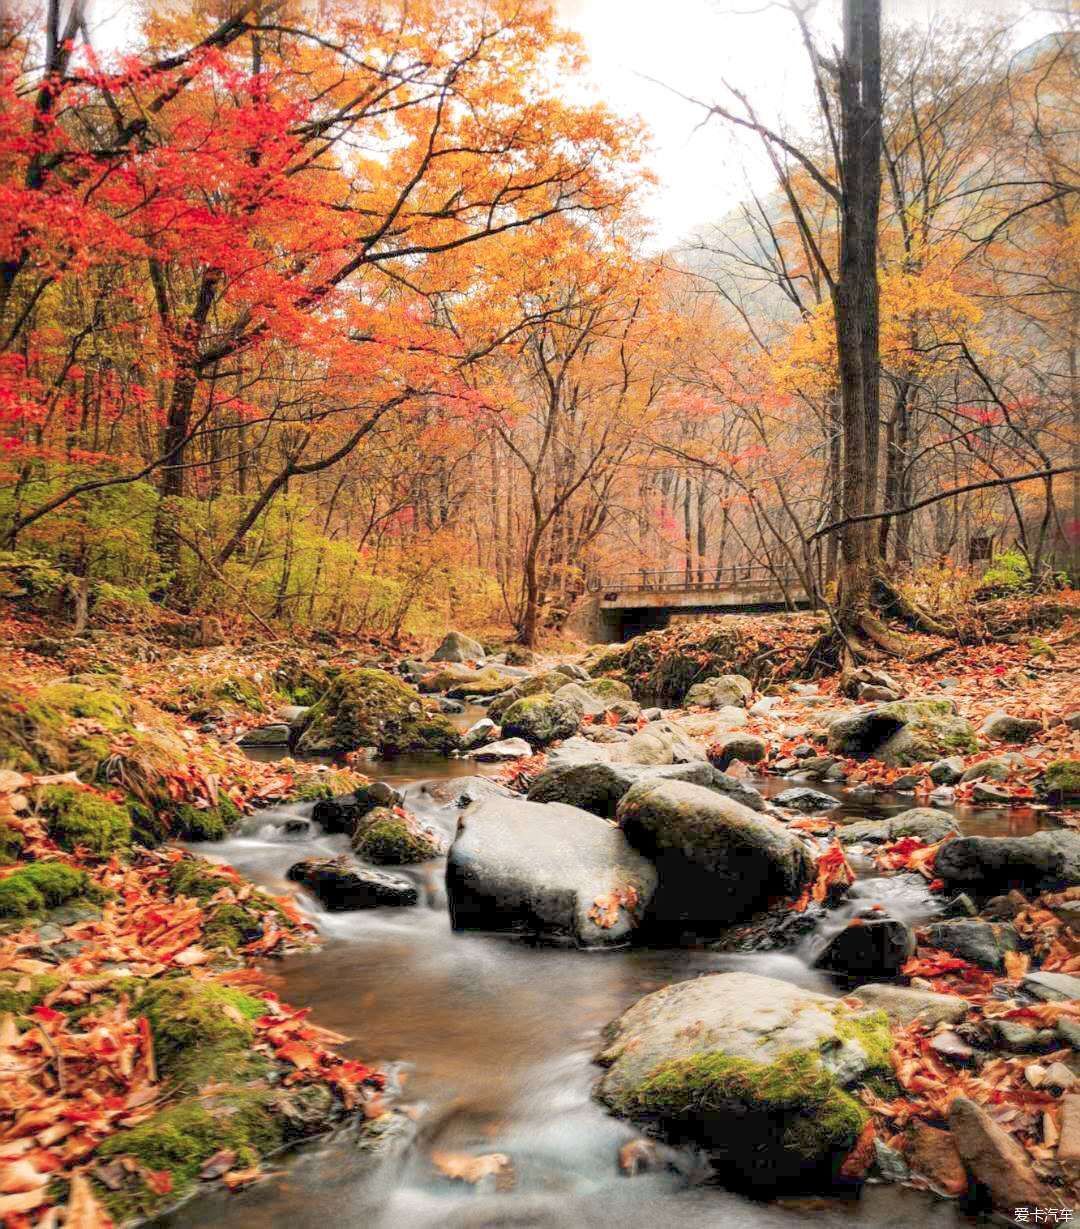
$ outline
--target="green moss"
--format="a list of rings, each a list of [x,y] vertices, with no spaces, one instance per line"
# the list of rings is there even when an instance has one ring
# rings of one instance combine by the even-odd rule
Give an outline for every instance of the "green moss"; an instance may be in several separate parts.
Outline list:
[[[23,865],[0,881],[0,917],[22,917],[62,904],[74,897],[85,894],[89,884],[86,874],[61,862],[36,862]]]
[[[70,766],[64,733],[63,715],[34,695],[13,687],[0,685],[0,767],[27,772],[66,771]]]
[[[630,700],[632,696],[631,688],[626,683],[610,678],[597,678],[581,684],[585,690],[598,699],[605,701],[624,700]]]
[[[391,809],[379,807],[374,810],[362,821],[353,842],[353,849],[360,856],[379,865],[408,864],[428,860],[439,855],[441,851],[438,842],[425,832],[411,819],[402,817]]]
[[[882,1010],[877,1010],[861,1015],[854,1016],[846,1014],[842,1009],[837,1009],[835,1031],[841,1042],[857,1044],[867,1056],[869,1069],[874,1072],[892,1074],[891,1055],[893,1044],[892,1032],[887,1014]]]
[[[790,1051],[769,1064],[733,1057],[718,1051],[709,1051],[660,1064],[637,1090],[628,1111],[639,1110],[663,1119],[680,1120],[738,1107],[766,1115],[780,1129],[783,1146],[812,1164],[849,1152],[867,1119],[866,1111],[836,1083],[815,1052]]]
[[[1040,637],[1032,637],[1028,642],[1028,647],[1031,654],[1036,657],[1045,657],[1051,659],[1055,658],[1056,654],[1052,646],[1044,639]]]
[[[43,702],[74,717],[93,720],[109,731],[117,733],[127,729],[131,721],[131,704],[122,694],[107,688],[93,688],[79,683],[54,683],[42,688],[39,694]]]
[[[229,676],[215,687],[212,694],[215,699],[226,700],[258,713],[265,713],[266,707],[258,687],[252,679],[241,676]]]
[[[22,989],[16,989],[17,985],[27,979],[24,974],[20,974],[4,972],[0,974],[0,1014],[10,1012],[16,1015],[25,1015],[34,1007],[40,1004],[49,993],[60,985],[60,978],[51,974],[42,974],[34,975],[29,978],[29,987]]]
[[[22,833],[10,824],[0,822],[0,865],[6,865],[18,860],[23,848],[25,841]]]
[[[130,1130],[114,1134],[98,1147],[98,1156],[104,1160],[119,1156],[134,1156],[148,1171],[168,1171],[173,1177],[172,1191],[166,1196],[157,1195],[137,1177],[119,1192],[101,1191],[102,1198],[119,1222],[148,1215],[186,1193],[197,1180],[203,1164],[218,1152],[227,1149],[236,1152],[235,1168],[249,1167],[284,1143],[283,1126],[271,1110],[272,1091],[232,1086],[209,1097],[191,1098],[158,1114]]]
[[[170,870],[167,880],[171,894],[187,896],[202,902],[207,901],[223,888],[230,886],[234,881],[214,868],[212,864],[200,858],[190,857],[176,862]]]
[[[1043,783],[1045,792],[1068,798],[1080,797],[1080,760],[1061,759],[1050,763],[1043,774]]]
[[[130,846],[132,834],[131,820],[125,809],[90,791],[67,785],[50,785],[40,790],[37,797],[38,810],[45,816],[48,833],[63,849],[72,850],[81,847],[98,856],[104,856]]]
[[[411,687],[381,670],[365,668],[345,672],[334,680],[326,694],[311,710],[298,745],[301,751],[345,752],[368,746],[375,746],[382,755],[431,752],[446,754],[460,746],[460,736],[445,716],[428,712],[420,695]]]
[[[127,809],[131,821],[133,842],[151,848],[155,848],[169,838],[171,831],[168,815],[168,808],[138,801],[129,801]]]
[[[258,1059],[249,1052],[255,1036],[250,1021],[265,1013],[265,1003],[233,988],[217,983],[182,977],[158,984],[141,997],[136,1006],[138,1012],[147,1016],[153,1032],[155,1053],[159,1069],[185,1087],[196,1088],[214,1075],[233,1072],[248,1058]]]
[[[218,806],[204,809],[185,802],[175,806],[170,817],[170,825],[174,835],[189,841],[222,841],[241,819],[242,814],[232,801],[224,795],[219,795]]]

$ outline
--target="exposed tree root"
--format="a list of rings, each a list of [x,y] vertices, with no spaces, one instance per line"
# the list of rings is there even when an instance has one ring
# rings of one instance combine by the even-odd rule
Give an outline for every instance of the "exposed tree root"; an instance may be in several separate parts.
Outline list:
[[[887,614],[901,619],[914,629],[931,635],[950,637],[957,635],[957,629],[943,621],[909,600],[889,581],[879,573],[874,580],[874,603]]]

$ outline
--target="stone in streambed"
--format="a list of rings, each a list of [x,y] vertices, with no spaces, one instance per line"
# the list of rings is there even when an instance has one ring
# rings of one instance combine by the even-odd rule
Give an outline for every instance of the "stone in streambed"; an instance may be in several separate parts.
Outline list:
[[[533,749],[527,741],[519,737],[514,737],[482,745],[467,752],[465,758],[483,762],[496,762],[509,761],[532,755]]]
[[[622,762],[655,765],[701,761],[706,759],[705,753],[690,738],[682,728],[673,722],[662,720],[649,723],[637,732],[621,750],[619,758]]]
[[[485,659],[484,647],[478,642],[457,631],[449,631],[429,660],[437,662],[465,663],[471,661],[480,662]]]
[[[353,793],[316,801],[312,815],[313,820],[327,832],[351,834],[362,817],[378,807],[393,807],[400,803],[401,797],[390,785],[380,781],[372,781],[357,788]]]
[[[705,1148],[726,1181],[766,1192],[778,1184],[828,1182],[867,1121],[864,1109],[843,1089],[862,1075],[887,1068],[891,1040],[886,1018],[881,1012],[855,1013],[825,996],[776,980],[747,973],[720,973],[669,986],[638,1001],[606,1030],[606,1045],[596,1060],[607,1068],[596,1087],[599,1099],[620,1115],[662,1132],[676,1142],[689,1142]]]
[[[851,992],[851,996],[860,1000],[868,1007],[885,1011],[889,1018],[899,1024],[906,1025],[918,1018],[932,1026],[941,1023],[957,1024],[964,1019],[971,1007],[970,1001],[954,995],[944,994],[903,986],[875,983],[857,987]]]
[[[1023,837],[986,837],[964,836],[947,842],[937,854],[934,872],[948,883],[971,884],[983,893],[1013,887],[1039,892],[1056,890],[1080,883],[1080,833],[1072,830],[1051,830]]]
[[[1011,715],[1003,711],[998,711],[988,716],[979,731],[988,738],[997,741],[1018,744],[1026,743],[1038,733],[1042,731],[1043,726],[1041,720],[1024,718]]]
[[[1041,971],[1027,974],[1023,980],[1023,988],[1035,997],[1050,1002],[1080,999],[1080,978],[1067,974]]]
[[[1004,957],[1006,952],[1018,950],[1018,940],[1015,929],[1008,924],[995,924],[975,919],[941,921],[929,927],[928,936],[930,945],[967,961],[975,966],[1000,972],[1004,970]]]
[[[806,787],[795,787],[784,791],[775,796],[774,800],[777,805],[798,811],[804,814],[816,813],[830,810],[840,805],[839,800],[825,793]]]
[[[733,732],[718,739],[708,750],[709,762],[723,772],[733,761],[738,760],[746,764],[756,763],[764,759],[768,751],[768,746],[764,739],[754,734]]]
[[[286,723],[275,723],[248,729],[238,740],[238,745],[242,747],[257,747],[288,746],[291,736],[290,726]]]
[[[382,906],[414,906],[420,898],[416,887],[407,879],[370,868],[355,866],[343,856],[335,859],[309,859],[293,865],[286,874],[289,879],[300,883],[314,894],[328,910],[337,911],[367,909]]]
[[[702,682],[694,684],[688,689],[684,701],[685,707],[701,707],[716,709],[727,707],[744,707],[753,693],[753,684],[742,675],[726,675],[709,678]]]
[[[662,926],[711,933],[742,918],[774,898],[796,896],[813,872],[813,861],[802,841],[782,824],[708,788],[684,782],[646,779],[633,787],[620,801],[616,819],[632,845],[655,863],[660,881],[650,909],[651,920]]]
[[[414,817],[398,808],[375,808],[359,821],[351,841],[353,851],[362,858],[378,865],[401,865],[425,861],[441,856],[445,847],[440,837],[420,825]]]
[[[540,693],[515,701],[503,714],[501,719],[503,736],[507,739],[522,738],[535,748],[541,748],[554,741],[568,737],[576,733],[581,722],[582,712],[579,706],[571,699],[546,693]]]
[[[852,977],[895,977],[916,948],[913,931],[904,922],[890,918],[856,918],[831,938],[815,961],[815,966]]]
[[[603,819],[574,807],[517,800],[487,799],[463,811],[447,863],[446,882],[453,925],[459,929],[509,930],[528,935],[571,941],[585,947],[623,943],[642,918],[658,880],[654,866],[632,849],[622,832]]]
[[[499,737],[499,726],[488,717],[484,717],[473,724],[461,737],[461,748],[462,752],[468,752],[488,744]]]
[[[951,1134],[965,1168],[975,1185],[983,1191],[995,1208],[1010,1214],[1017,1208],[1057,1206],[1052,1195],[1036,1177],[1024,1147],[975,1102],[959,1096],[951,1104],[948,1118]]]
[[[912,808],[895,816],[881,820],[862,820],[843,826],[837,835],[842,844],[865,842],[876,843],[893,841],[906,837],[913,837],[927,844],[933,844],[959,832],[956,822],[950,815],[931,808]]]

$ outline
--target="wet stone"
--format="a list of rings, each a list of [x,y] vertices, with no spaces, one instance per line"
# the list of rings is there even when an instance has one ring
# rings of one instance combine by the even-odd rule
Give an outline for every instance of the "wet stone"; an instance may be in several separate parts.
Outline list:
[[[839,805],[839,801],[830,795],[804,787],[796,787],[782,792],[774,798],[775,804],[807,814],[821,812],[833,809]]]
[[[420,896],[417,889],[407,878],[370,868],[356,865],[343,856],[335,859],[311,859],[294,864],[287,873],[287,878],[308,888],[328,910],[337,911],[367,909],[383,906],[403,907],[416,905]]]
[[[861,919],[857,918],[831,938],[815,963],[817,967],[854,977],[890,977],[898,974],[902,966],[915,950],[914,935],[908,926],[899,920],[887,918]]]

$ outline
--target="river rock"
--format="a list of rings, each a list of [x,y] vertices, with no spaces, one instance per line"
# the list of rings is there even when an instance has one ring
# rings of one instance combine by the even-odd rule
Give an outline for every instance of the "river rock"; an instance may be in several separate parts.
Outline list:
[[[965,719],[956,715],[952,701],[937,699],[912,699],[885,704],[836,717],[828,724],[828,750],[844,756],[872,757],[894,766],[906,766],[935,759],[951,751],[974,752],[977,748],[973,729]]]
[[[580,707],[571,699],[547,693],[539,693],[516,701],[502,715],[502,732],[505,738],[523,738],[534,748],[540,748],[576,733],[581,722],[582,713]]]
[[[514,737],[483,745],[467,752],[465,758],[471,759],[483,762],[497,762],[508,761],[532,755],[533,749],[525,739],[518,737]]]
[[[986,737],[996,741],[1018,744],[1025,743],[1042,731],[1043,726],[1040,720],[1013,716],[1001,710],[988,716],[979,731]]]
[[[840,805],[839,800],[825,793],[806,787],[795,787],[783,791],[773,798],[777,805],[798,811],[805,814],[817,813],[832,809]]]
[[[420,898],[417,889],[408,879],[366,867],[352,865],[345,856],[332,859],[310,859],[294,864],[287,873],[287,878],[300,883],[311,891],[328,910],[337,911],[365,909],[381,906],[414,906]]]
[[[552,668],[554,672],[560,673],[573,680],[584,682],[588,682],[591,677],[587,669],[579,664],[566,662],[568,663],[557,663]]]
[[[759,736],[747,733],[733,732],[723,736],[708,749],[709,762],[723,772],[735,759],[747,764],[756,763],[764,759],[768,751],[768,746],[765,740]]]
[[[288,746],[291,736],[291,727],[286,723],[275,723],[248,729],[238,740],[238,745],[242,747],[259,747]]]
[[[981,968],[1004,971],[1004,952],[1017,950],[1018,942],[1015,929],[1009,924],[995,924],[973,919],[940,921],[928,927],[928,939],[931,946],[945,951]]]
[[[421,788],[421,792],[438,806],[452,806],[460,808],[485,798],[503,798],[516,799],[521,796],[507,786],[491,778],[477,775],[425,782]]]
[[[891,1020],[904,1026],[919,1018],[931,1026],[941,1023],[958,1024],[965,1018],[972,1005],[969,1000],[953,995],[933,992],[911,987],[875,983],[857,987],[851,993],[851,997],[858,999],[870,1008],[883,1010]]]
[[[955,756],[941,759],[931,764],[927,773],[934,784],[947,786],[956,784],[961,779],[964,769],[964,762],[963,757]]]
[[[594,695],[579,682],[570,682],[553,693],[555,698],[569,700],[579,709],[581,713],[595,718],[603,715],[606,711],[606,704]]]
[[[584,947],[623,943],[640,921],[656,887],[657,875],[651,864],[632,849],[621,830],[587,811],[560,804],[543,804],[521,800],[486,799],[463,811],[447,863],[446,879],[452,923],[458,929],[512,930],[518,933],[572,941]]]
[[[1039,971],[1027,974],[1023,980],[1023,988],[1035,997],[1048,1002],[1080,999],[1080,978],[1069,974]]]
[[[995,1208],[1010,1214],[1019,1207],[1050,1207],[1057,1206],[1051,1193],[1045,1189],[1034,1173],[1024,1147],[1001,1126],[978,1103],[963,1097],[958,1097],[951,1102],[948,1120],[953,1139],[965,1167],[974,1182],[988,1194]]]
[[[440,856],[446,849],[441,838],[421,825],[415,817],[399,808],[376,808],[362,818],[352,836],[351,843],[354,852],[367,861],[380,865],[402,865],[426,861]]]
[[[1069,830],[1050,830],[1023,837],[987,837],[965,836],[947,842],[938,853],[935,862],[936,874],[950,883],[972,884],[985,893],[1011,887],[1038,892],[1055,890],[1080,883],[1080,832]]]
[[[754,692],[751,681],[740,675],[713,676],[688,688],[684,701],[685,707],[701,707],[717,709],[729,706],[736,707],[744,707]]]
[[[449,631],[432,656],[430,661],[459,663],[472,662],[482,662],[485,657],[485,651],[480,643],[456,631]]]
[[[315,801],[312,819],[328,832],[351,834],[362,817],[377,807],[393,807],[401,802],[400,796],[390,785],[380,781],[371,781],[357,788],[353,793]]]
[[[661,720],[650,723],[637,732],[621,750],[619,758],[622,762],[650,765],[658,765],[702,761],[706,759],[704,751],[688,737],[684,730],[671,721]]]
[[[774,897],[796,896],[813,871],[813,862],[804,843],[777,820],[754,811],[711,789],[683,781],[645,780],[635,785],[622,799],[617,810],[618,823],[633,846],[656,864],[660,880],[649,915],[658,925],[710,933],[736,921]]]
[[[720,772],[704,761],[681,764],[651,766],[596,761],[588,763],[555,764],[546,768],[530,786],[527,797],[532,802],[559,802],[579,807],[606,818],[613,818],[619,801],[635,783],[645,779],[679,780],[705,786],[732,797],[755,810],[764,810],[765,802],[758,791]]]
[[[333,680],[325,694],[310,710],[297,745],[298,751],[305,754],[338,754],[373,746],[383,755],[414,753],[448,754],[459,746],[458,733],[443,714],[429,712],[419,694],[401,680],[377,669],[362,668],[344,671]]]
[[[489,743],[499,736],[499,726],[487,716],[479,720],[464,733],[461,738],[461,749],[465,752],[472,751]]]
[[[963,771],[960,778],[961,783],[977,780],[992,780],[1003,781],[1007,779],[1013,767],[1022,766],[1022,757],[1017,756],[1015,763],[1011,755],[1007,755],[985,759],[969,766]]]
[[[915,949],[914,933],[904,922],[890,918],[856,918],[831,937],[815,962],[815,966],[852,977],[895,977]]]
[[[886,1062],[890,1036],[882,1013],[856,1013],[829,998],[782,981],[743,972],[710,974],[666,987],[639,1000],[605,1031],[606,1044],[596,1061],[607,1068],[598,1083],[597,1097],[620,1115],[661,1130],[676,1141],[704,1146],[725,1180],[766,1192],[779,1183],[830,1175],[855,1142],[866,1119],[865,1111],[842,1089],[865,1072]]]
[[[1011,792],[1008,788],[991,782],[977,781],[972,788],[972,802],[996,805],[1007,805],[1011,802],[1012,796]]]
[[[886,672],[868,665],[863,665],[843,673],[840,682],[840,692],[850,698],[863,698],[861,694],[865,688],[870,687],[891,692],[889,699],[898,699],[903,693],[903,686]]]
[[[912,1125],[911,1138],[908,1150],[908,1158],[913,1171],[927,1180],[934,1190],[950,1198],[956,1198],[965,1193],[968,1186],[967,1174],[951,1133],[916,1119]]]

